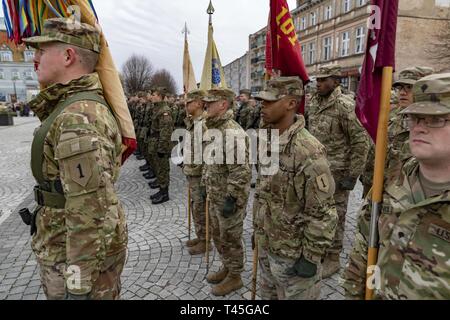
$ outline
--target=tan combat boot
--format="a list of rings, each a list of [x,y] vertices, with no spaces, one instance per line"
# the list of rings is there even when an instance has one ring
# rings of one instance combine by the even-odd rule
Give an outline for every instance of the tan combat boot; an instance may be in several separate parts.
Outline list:
[[[200,239],[196,238],[195,239],[189,240],[186,241],[185,245],[188,247],[192,247],[196,245],[200,242]]]
[[[204,254],[206,251],[206,241],[202,240],[194,246],[189,248],[188,252],[192,255]],[[212,249],[211,242],[209,245],[209,251],[213,250]]]
[[[339,254],[331,254],[331,253],[326,256],[322,265],[322,279],[328,278],[340,270],[340,267]]]
[[[226,278],[228,273],[228,269],[227,268],[223,266],[218,272],[212,273],[214,272],[209,272],[207,276],[206,277],[207,282],[214,284],[220,283],[222,281]]]
[[[234,275],[230,273],[229,273],[225,279],[220,283],[216,285],[212,288],[212,294],[216,296],[224,296],[230,293],[243,287],[243,283],[240,275]]]

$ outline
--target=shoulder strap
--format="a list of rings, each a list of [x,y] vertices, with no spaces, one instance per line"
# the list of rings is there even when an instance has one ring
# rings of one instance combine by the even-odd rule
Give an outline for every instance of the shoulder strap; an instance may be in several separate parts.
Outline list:
[[[57,107],[41,125],[35,134],[32,145],[31,158],[31,167],[33,175],[39,185],[43,185],[45,182],[42,169],[43,161],[44,142],[50,128],[53,123],[57,117],[59,115],[63,112],[65,108],[76,102],[85,100],[97,102],[102,104],[108,106],[108,105],[104,98],[98,94],[93,92],[79,92],[69,97],[65,100],[63,102],[59,103]]]

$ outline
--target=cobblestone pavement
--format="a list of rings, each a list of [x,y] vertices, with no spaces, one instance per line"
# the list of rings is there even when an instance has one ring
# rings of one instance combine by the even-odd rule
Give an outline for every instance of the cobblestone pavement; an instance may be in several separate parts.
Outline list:
[[[187,209],[186,182],[179,168],[172,165],[170,193],[171,197],[170,201],[158,206],[152,205],[149,199],[151,192],[138,169],[143,163],[132,157],[123,168],[117,187],[127,214],[129,233],[129,249],[127,263],[122,276],[122,298],[139,300],[170,299],[195,300],[218,299],[210,294],[210,285],[205,281],[206,265],[202,256],[190,256],[183,244],[188,239],[186,213]],[[40,286],[38,267],[30,247],[29,229],[21,221],[16,212],[23,207],[33,208],[33,201],[31,193],[33,182],[29,167],[32,133],[39,123],[35,118],[16,118],[14,127],[0,127],[0,300],[9,299],[41,300],[46,299]],[[252,265],[251,236],[251,200],[244,228],[244,238],[246,250],[246,259],[245,270],[243,274],[244,288],[222,299],[250,299]],[[360,204],[361,186],[359,185],[351,195],[344,242],[344,250],[341,257],[341,264],[345,263],[351,248],[356,220],[356,212]],[[338,273],[325,281],[322,290],[322,299],[343,299],[343,291],[338,284]],[[219,258],[215,250],[210,254],[211,270],[218,270],[220,266]]]

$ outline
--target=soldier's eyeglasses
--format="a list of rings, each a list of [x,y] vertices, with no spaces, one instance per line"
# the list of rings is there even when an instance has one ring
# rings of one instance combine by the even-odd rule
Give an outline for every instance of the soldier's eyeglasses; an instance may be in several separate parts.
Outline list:
[[[442,128],[446,126],[447,122],[450,122],[450,119],[439,117],[418,117],[413,115],[409,115],[404,118],[404,126],[410,130],[414,128],[417,125],[423,120],[423,123],[425,127],[430,128]]]
[[[399,93],[403,90],[404,91],[407,93],[410,93],[412,91],[413,87],[412,85],[399,85],[395,87],[395,91]]]

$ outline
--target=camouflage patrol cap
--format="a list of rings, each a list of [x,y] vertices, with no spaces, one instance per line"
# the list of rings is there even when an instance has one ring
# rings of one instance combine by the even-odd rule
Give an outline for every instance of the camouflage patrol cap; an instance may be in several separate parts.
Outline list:
[[[251,91],[248,89],[241,89],[239,92],[239,94],[246,94],[250,96],[251,95]]]
[[[235,93],[231,90],[227,88],[214,88],[216,89],[212,89],[208,90],[206,95],[203,99],[203,101],[208,102],[214,102],[222,100],[226,100],[231,101],[235,98]]]
[[[399,85],[406,84],[413,85],[420,79],[426,76],[430,75],[435,71],[431,68],[427,67],[410,67],[412,68],[407,68],[401,71],[399,75],[399,79],[393,84],[394,87]]]
[[[414,103],[401,112],[401,114],[413,114],[436,115],[443,115],[450,114],[450,73],[445,73],[443,74],[436,74],[425,77],[416,82],[413,87]]]
[[[196,100],[203,100],[205,97],[206,96],[206,92],[204,90],[200,90],[196,89],[191,91],[187,94],[187,99],[186,103],[189,103]]]
[[[303,96],[304,94],[303,81],[298,77],[281,77],[267,81],[267,85],[265,90],[258,93],[253,97],[258,100],[273,101],[277,101],[287,96]]]
[[[324,66],[319,69],[319,74],[315,77],[319,79],[321,78],[336,77],[340,77],[342,76],[341,71],[341,66],[339,65],[327,65],[329,66]]]
[[[31,37],[23,39],[24,42],[34,47],[38,47],[40,43],[60,42],[76,46],[85,49],[100,53],[100,33],[93,26],[83,23],[77,22],[71,19],[63,18],[53,18],[51,19],[47,19],[44,24],[43,30],[40,36]]]

